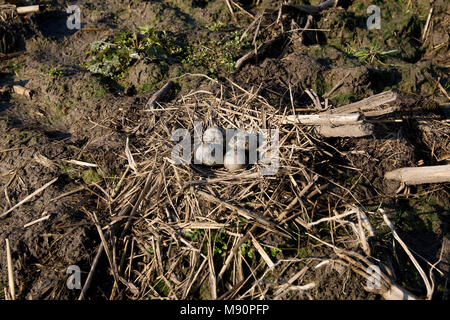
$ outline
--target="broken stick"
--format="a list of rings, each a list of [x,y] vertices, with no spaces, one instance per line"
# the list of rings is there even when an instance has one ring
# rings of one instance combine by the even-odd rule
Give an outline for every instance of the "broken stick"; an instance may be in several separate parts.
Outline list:
[[[441,165],[439,166],[411,167],[407,168],[402,168],[391,171],[385,174],[385,179],[398,181],[404,183],[408,185],[413,185],[429,183],[441,183],[450,182],[450,165]]]
[[[31,90],[28,89],[22,86],[18,85],[14,85],[13,87],[13,91],[17,94],[22,95],[26,97],[31,100],[32,93]]]
[[[8,278],[8,282],[10,291],[9,292],[12,300],[15,300],[15,295],[14,276],[14,272],[11,254],[9,239],[7,238],[5,239],[6,243],[6,248],[7,262]]]
[[[39,12],[40,10],[39,5],[31,5],[33,6],[29,6],[17,7],[16,10],[18,14],[26,14],[35,12]]]
[[[389,91],[383,92],[353,103],[327,111],[324,113],[341,114],[345,114],[352,113],[361,112],[365,115],[370,111],[372,111],[379,106],[385,104],[394,102],[397,98],[397,94],[391,90]]]
[[[325,137],[360,137],[369,136],[373,134],[373,125],[368,123],[362,123],[357,124],[351,124],[334,127],[330,126],[321,126],[317,128],[318,133]]]
[[[36,196],[42,192],[51,185],[59,179],[57,178],[55,178],[40,188],[35,191],[31,194],[22,200],[4,213],[0,214],[0,218],[2,218],[8,215],[8,214],[16,209],[25,203],[26,203]]]
[[[302,115],[290,115],[286,117],[286,118],[282,120],[282,124],[297,123],[305,125],[335,125],[356,124],[360,120],[361,114],[357,113],[350,114],[336,114],[338,115],[330,114],[324,114]]]
[[[161,89],[154,93],[147,103],[145,109],[151,110],[152,109],[156,106],[157,102],[158,102],[169,92],[172,87],[174,83],[172,81],[168,81]]]
[[[283,39],[282,37],[277,37],[275,38],[267,41],[258,46],[257,48],[250,51],[239,59],[237,61],[235,65],[235,69],[237,70],[241,68],[247,61],[253,58],[260,56],[267,50],[270,48],[279,41]]]

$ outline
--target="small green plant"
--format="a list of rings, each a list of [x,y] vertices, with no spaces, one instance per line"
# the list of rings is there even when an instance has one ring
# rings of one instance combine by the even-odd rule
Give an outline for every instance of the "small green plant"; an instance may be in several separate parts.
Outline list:
[[[86,69],[95,74],[99,74],[112,79],[119,79],[123,78],[129,67],[138,60],[144,59],[150,62],[170,62],[174,59],[178,59],[183,52],[183,48],[177,44],[174,37],[165,31],[158,31],[148,26],[139,27],[139,32],[135,33],[119,32],[114,36],[106,37],[98,41],[92,42],[90,50],[86,53],[91,57],[82,64]]]
[[[251,47],[251,42],[245,39],[241,41],[240,40],[241,35],[237,32],[233,32],[230,36],[222,40],[216,41],[210,41],[204,44],[193,45],[186,47],[185,58],[183,62],[194,68],[200,68],[208,71],[211,76],[216,76],[217,73],[222,71],[227,72],[233,71],[237,58],[241,56],[244,50],[249,50]]]
[[[195,242],[196,242],[201,238],[199,237],[203,234],[202,230],[198,229],[192,229],[191,231],[185,232],[184,236],[191,240]]]
[[[140,94],[150,91],[154,89],[155,85],[151,83],[146,83],[144,84],[138,88],[138,93]]]
[[[155,286],[154,287],[158,294],[164,297],[167,297],[169,293],[169,288],[166,283],[162,280],[159,280]]]
[[[63,173],[67,175],[70,179],[75,179],[77,177],[77,173],[75,169],[70,165],[66,167],[65,167],[62,169]]]
[[[26,141],[32,137],[33,133],[31,131],[23,130],[25,131],[21,131],[18,136],[18,139],[23,142]]]
[[[229,239],[229,237],[226,233],[222,232],[219,231],[216,235],[214,239],[214,254],[219,254],[219,255],[228,250],[228,246],[227,243]]]
[[[208,30],[213,31],[217,31],[227,26],[226,25],[226,24],[221,21],[217,21],[219,22],[216,22],[212,24],[208,24],[205,26]]]
[[[19,62],[15,61],[9,61],[7,65],[9,69],[13,71],[14,73],[18,73],[19,71],[23,69],[23,64]]]
[[[445,90],[449,90],[450,88],[450,81],[448,81],[443,85],[445,86],[443,86]]]
[[[147,63],[155,63],[159,65],[172,65],[180,62],[186,65],[186,72],[204,72],[215,78],[217,74],[230,72],[234,69],[235,61],[252,47],[249,39],[240,39],[241,35],[237,32],[232,32],[221,40],[197,44],[193,43],[187,44],[178,42],[175,36],[166,31],[159,31],[147,25],[139,28],[138,33],[121,32],[92,43],[86,61],[82,64],[86,69],[95,74],[99,74],[105,77],[117,80],[123,79],[130,67],[138,60],[143,60]],[[211,30],[217,30],[225,25],[220,22],[206,26]]]
[[[95,97],[98,98],[103,98],[106,94],[106,90],[102,88],[97,88],[95,91]]]
[[[55,67],[55,68],[50,69],[48,73],[50,76],[55,78],[58,77],[64,76],[64,71]]]
[[[412,232],[415,230],[420,230],[427,233],[438,233],[439,223],[439,216],[448,211],[449,208],[445,206],[441,206],[437,204],[435,198],[428,196],[422,196],[415,199],[411,199],[406,203],[402,203],[402,208],[397,209],[394,214],[396,226],[403,231]]]
[[[308,258],[311,254],[311,250],[307,247],[303,247],[298,250],[298,257],[301,258]]]
[[[281,253],[281,250],[277,248],[271,248],[271,252],[270,252],[272,257],[275,257],[273,258],[277,257],[278,254]]]
[[[245,257],[247,256],[248,258],[253,259],[254,255],[254,250],[251,245],[250,241],[246,242],[248,243],[243,243],[241,246],[241,255]]]
[[[94,182],[97,182],[102,179],[101,175],[95,170],[94,169],[90,169],[82,172],[81,176],[83,180],[86,184],[90,184]]]
[[[357,50],[348,44],[344,49],[344,51],[347,55],[358,59],[362,62],[367,63],[372,63],[377,62],[383,65],[387,64],[383,61],[388,57],[397,52],[397,50],[382,51],[377,44],[372,44],[368,47],[364,47]]]

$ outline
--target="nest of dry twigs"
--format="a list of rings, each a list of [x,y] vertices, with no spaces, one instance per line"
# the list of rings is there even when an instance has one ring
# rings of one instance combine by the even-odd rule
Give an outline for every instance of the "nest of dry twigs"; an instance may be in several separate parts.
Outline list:
[[[134,134],[127,143],[123,156],[128,165],[114,190],[104,190],[110,221],[105,237],[99,229],[115,282],[110,298],[148,299],[153,298],[186,299],[277,299],[298,295],[313,298],[312,290],[319,286],[318,280],[308,281],[307,273],[331,261],[338,262],[370,280],[371,273],[366,270],[373,263],[367,238],[375,236],[364,211],[355,208],[356,200],[350,188],[339,184],[333,175],[336,157],[346,157],[333,146],[321,140],[312,129],[295,125],[281,126],[283,116],[289,111],[275,108],[259,95],[256,88],[245,89],[230,81],[225,85],[210,79],[211,84],[174,102],[161,104],[158,108],[145,112],[138,125],[130,131]],[[194,121],[202,121],[204,128],[214,125],[245,130],[264,128],[279,128],[279,171],[273,176],[262,176],[259,163],[239,172],[231,173],[222,168],[213,168],[192,164],[175,164],[171,157],[172,149],[177,142],[170,141],[172,133],[181,127],[193,133]],[[300,248],[306,247],[311,241],[322,244],[333,259],[302,257]],[[393,285],[385,270],[381,275],[381,287],[372,291],[384,293]],[[291,276],[283,274],[290,268],[302,270]],[[327,188],[326,201],[316,199]],[[89,214],[100,229],[95,214]],[[88,288],[90,275],[83,291],[82,297]]]

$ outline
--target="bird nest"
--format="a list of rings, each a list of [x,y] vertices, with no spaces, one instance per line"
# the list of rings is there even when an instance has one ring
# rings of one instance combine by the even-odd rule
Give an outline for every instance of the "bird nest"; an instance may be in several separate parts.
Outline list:
[[[324,265],[332,260],[302,257],[300,247],[307,248],[312,241],[324,247],[336,261],[368,279],[373,275],[367,271],[373,261],[367,239],[375,235],[365,212],[359,208],[351,187],[342,185],[335,170],[336,158],[345,159],[345,154],[321,139],[314,129],[294,124],[282,125],[284,116],[290,110],[272,106],[258,92],[257,88],[244,88],[230,81],[226,85],[210,79],[211,84],[181,97],[178,101],[158,104],[155,108],[146,111],[131,131],[123,156],[128,164],[117,184],[110,190],[103,190],[109,224],[103,235],[95,213],[89,213],[101,233],[102,243],[81,296],[85,294],[100,256],[105,249],[116,284],[112,292],[111,299],[125,294],[133,299],[166,297],[172,299],[195,298],[229,299],[244,298],[280,298],[293,293],[302,295],[319,286],[318,279],[300,286],[292,285],[294,281],[302,282],[309,278],[307,274],[314,271],[310,264],[318,260]],[[271,174],[262,174],[264,165],[257,162],[239,171],[231,172],[222,167],[210,167],[186,162],[176,163],[172,153],[177,143],[173,138],[173,132],[181,128],[193,134],[196,121],[201,121],[204,127],[214,126],[245,130],[271,129],[279,132],[279,168]],[[378,269],[381,285],[371,291],[389,293],[393,286],[386,271]],[[281,275],[284,271],[295,266],[304,268],[291,279]],[[119,282],[126,286],[126,290],[117,290]],[[394,291],[404,294],[404,290],[394,287]]]

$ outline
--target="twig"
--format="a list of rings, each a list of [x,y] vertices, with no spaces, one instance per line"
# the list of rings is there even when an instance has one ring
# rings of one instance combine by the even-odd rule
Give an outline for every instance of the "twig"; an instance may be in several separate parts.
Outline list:
[[[222,229],[224,228],[228,225],[214,222],[186,222],[188,223],[183,223],[178,225],[179,228],[183,230],[203,229]]]
[[[330,32],[333,30],[329,29],[312,28],[308,28],[302,27],[304,28],[299,28],[288,30],[284,33],[289,33],[299,31],[315,31],[326,32]]]
[[[441,91],[447,98],[449,101],[450,99],[450,97],[447,92],[440,83],[440,77],[439,77],[436,82],[437,84],[437,85]]]
[[[244,63],[251,59],[259,56],[266,50],[271,47],[281,39],[281,37],[280,36],[273,39],[267,41],[258,46],[257,49],[253,49],[236,61],[235,68],[237,70],[241,68]]]
[[[96,226],[102,245],[107,257],[115,281],[115,285],[116,285],[120,282],[119,278],[116,264],[114,259],[113,259],[111,251],[110,251],[108,246],[107,241],[103,232],[101,226],[95,213],[95,212],[90,213],[86,210],[84,210],[86,214],[88,214],[93,221],[95,226]]]
[[[386,173],[384,177],[389,180],[395,180],[404,183],[408,185],[413,185],[429,183],[441,183],[450,182],[450,165],[442,165],[438,166],[432,166],[416,167],[402,168],[391,171]]]
[[[111,195],[111,198],[115,198],[115,197],[118,193],[125,179],[125,178],[129,171],[130,167],[128,165],[127,167],[119,182],[118,182]]]
[[[16,10],[18,14],[26,14],[30,13],[39,12],[40,10],[40,6],[38,5],[33,5],[31,6],[17,7]]]
[[[433,290],[428,278],[422,268],[412,254],[406,245],[398,235],[396,231],[394,226],[385,213],[383,209],[379,209],[379,210],[383,217],[384,221],[389,227],[395,239],[397,240],[404,250],[416,268],[421,276],[425,284],[427,291],[427,300],[431,300],[433,292]]]
[[[206,200],[217,204],[222,205],[230,210],[234,211],[245,218],[254,220],[259,223],[263,226],[267,227],[271,230],[280,233],[280,232],[276,230],[277,226],[273,223],[243,208],[238,207],[217,198],[212,195],[202,191],[195,192],[201,197]],[[281,233],[282,235],[286,235],[285,233]]]
[[[347,73],[333,88],[325,94],[322,96],[325,98],[329,97],[329,96],[343,84],[345,80],[350,74],[350,72],[347,72]]]
[[[139,206],[141,202],[147,195],[149,193],[152,186],[153,179],[153,172],[154,166],[152,170],[148,175],[147,178],[145,185],[140,194],[139,197],[134,205],[127,222],[122,232],[121,237],[123,237],[128,231],[132,224],[132,220],[133,220]],[[154,188],[158,184],[153,184]],[[156,165],[156,160],[155,163]]]
[[[282,120],[282,124],[297,123],[305,125],[336,125],[353,124],[358,122],[361,118],[361,114],[357,113],[353,113],[351,114],[340,114],[336,115],[330,114],[324,114],[302,115],[292,115],[286,116],[286,118]]]
[[[356,213],[356,210],[354,209],[351,210],[342,214],[336,215],[332,217],[324,218],[318,220],[313,222],[309,223],[308,224],[309,227],[325,222],[333,221],[338,220],[349,215]]]
[[[105,252],[107,256],[114,279],[115,283],[113,284],[116,289],[119,282],[125,285],[134,295],[138,295],[138,291],[135,286],[128,282],[119,275],[117,265],[114,258],[113,251],[110,251],[107,243],[107,239],[104,234],[95,212],[90,213],[86,210],[82,210],[91,217],[96,227],[101,240],[102,245]],[[107,237],[110,238],[112,237]]]
[[[313,102],[317,110],[321,110],[321,106],[320,101],[318,97],[312,89],[306,89],[305,91]]]
[[[358,211],[361,218],[362,223],[364,227],[367,231],[368,232],[370,237],[376,236],[375,235],[375,231],[370,223],[370,222],[367,217],[367,216],[364,211],[357,208]]]
[[[50,215],[45,215],[47,216],[44,216],[40,218],[28,223],[24,225],[24,229],[25,228],[29,227],[35,224],[49,219],[50,217]]]
[[[315,282],[311,282],[309,283],[301,286],[291,285],[286,288],[285,291],[275,298],[279,298],[283,296],[289,292],[290,291],[299,291],[301,292],[312,289],[312,288],[316,287],[316,283]]]
[[[370,257],[371,256],[370,247],[366,237],[366,235],[363,228],[363,223],[362,212],[363,211],[358,208],[356,208],[356,212],[358,220],[358,228],[354,227],[357,231],[359,240],[362,248],[366,255]],[[365,222],[368,223],[368,221]]]
[[[96,255],[93,261],[87,278],[85,282],[81,292],[77,300],[84,300],[86,294],[89,289],[92,282],[95,271],[102,256],[104,249],[103,243],[100,243],[99,247],[98,247]],[[118,215],[118,217],[122,217],[128,214],[132,207],[138,197],[136,194],[129,203]],[[117,228],[117,224],[108,227],[108,229],[106,232],[105,239],[108,240],[111,236],[113,229]]]
[[[88,275],[78,299],[79,300],[84,300],[85,297],[88,289],[89,289],[97,266],[103,253],[104,249],[103,243],[101,243],[97,251],[97,253],[92,263],[91,268]]]
[[[391,91],[385,91],[387,92],[380,93],[364,99],[357,102],[353,103],[324,112],[327,113],[332,113],[337,114],[335,113],[346,114],[356,112],[361,112],[365,114],[365,112],[370,111],[375,108],[381,105],[393,102],[397,99],[397,94]]]
[[[129,166],[134,172],[137,176],[138,174],[138,172],[137,167],[132,154],[129,148],[129,138],[127,137],[126,141],[125,152],[128,162]]]
[[[213,245],[211,239],[211,232],[208,232],[208,245],[207,243],[208,251],[208,257],[207,255],[209,271],[209,276],[211,291],[211,299],[213,300],[217,300],[217,283],[216,274],[215,270],[213,257],[214,255],[214,250]]]
[[[229,10],[233,20],[234,21],[236,22],[237,21],[232,7],[230,1],[231,0],[225,0],[225,2],[227,6],[228,10]]]
[[[211,184],[236,180],[257,179],[263,176],[261,174],[260,172],[255,172],[257,173],[243,173],[235,175],[231,174],[223,177],[214,178],[210,178],[185,182],[183,188],[187,188],[191,186],[207,184]]]
[[[335,127],[327,126],[321,126],[317,128],[318,133],[326,137],[360,137],[369,136],[373,134],[373,125],[369,123],[364,123],[362,122],[358,124],[344,125]]]
[[[425,40],[427,33],[429,25],[434,8],[433,5],[430,9],[426,22],[423,32],[422,37],[422,42]]]
[[[263,248],[252,234],[250,232],[251,239],[252,237],[252,242],[254,246],[263,259],[271,270],[273,270],[275,266],[275,265]]]
[[[94,164],[86,162],[75,160],[62,160],[65,162],[80,166],[82,166],[94,168],[98,167],[98,165],[96,164]]]
[[[305,266],[299,271],[290,278],[287,282],[287,283],[282,284],[279,289],[276,290],[273,295],[274,295],[275,298],[282,296],[288,288],[291,285],[301,277],[305,274],[309,267],[307,266]]]
[[[173,81],[169,80],[164,86],[152,95],[152,96],[147,103],[145,109],[150,110],[154,108],[155,108],[156,104],[165,96],[166,96],[171,89],[174,84]]]
[[[60,199],[65,197],[76,193],[82,191],[86,189],[86,187],[84,186],[78,188],[73,190],[60,195],[50,200],[49,203],[57,201]]]
[[[8,280],[10,292],[11,299],[14,300],[15,300],[15,295],[14,276],[14,270],[13,268],[11,254],[9,240],[10,239],[6,238],[6,248],[7,260],[8,276]]]
[[[260,13],[259,13],[249,25],[243,33],[239,40],[241,43],[249,31],[254,27],[256,23],[260,24],[264,14],[264,12]],[[255,33],[256,35],[256,32]]]
[[[238,240],[236,238],[236,242],[231,251],[227,257],[218,275],[218,281],[220,281],[221,280],[223,275],[228,268],[232,260],[238,253],[243,243],[247,241],[250,237],[250,233],[257,228],[254,224],[253,226],[251,226],[249,231],[242,237]]]
[[[231,3],[232,4],[238,8],[251,18],[253,19],[256,17],[250,13],[242,7],[237,3],[232,0],[229,0]]]
[[[378,116],[389,114],[398,111],[402,107],[398,106],[394,106],[396,107],[389,107],[384,109],[371,111],[366,111],[365,110],[364,115],[366,118],[371,117],[380,117]],[[400,122],[403,120],[399,119],[395,119],[393,120],[376,120],[379,121],[395,121],[393,122],[400,121]]]
[[[9,213],[13,211],[22,205],[30,200],[34,197],[39,194],[59,179],[57,178],[55,178],[31,194],[21,201],[5,212],[0,215],[0,218],[2,218],[9,214]]]

